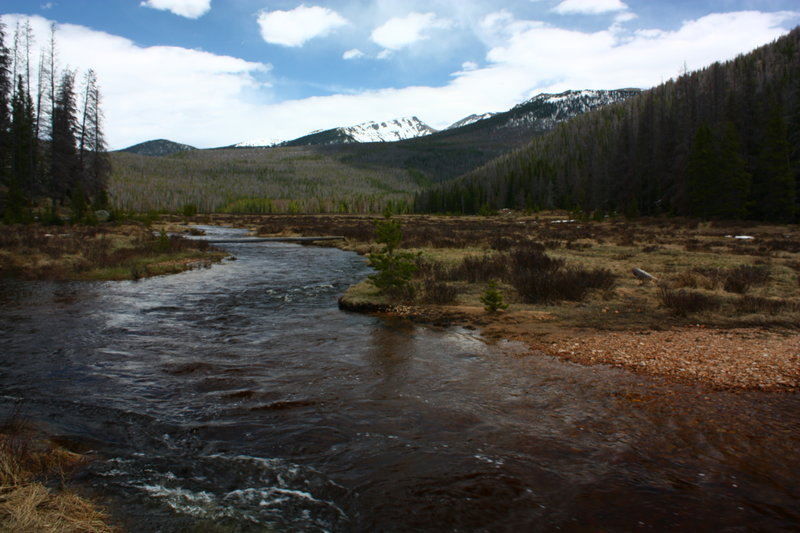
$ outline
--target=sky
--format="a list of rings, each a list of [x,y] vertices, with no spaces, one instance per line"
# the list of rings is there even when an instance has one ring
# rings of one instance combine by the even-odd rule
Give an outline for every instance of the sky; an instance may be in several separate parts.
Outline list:
[[[76,70],[79,81],[90,67],[97,73],[105,121],[105,134],[110,149],[119,149],[147,140],[164,138],[202,148],[225,146],[254,139],[290,140],[317,130],[413,116],[439,130],[471,114],[505,110],[540,93],[556,93],[571,89],[649,88],[689,71],[732,58],[776,39],[800,24],[799,0],[330,0],[0,0],[0,12],[6,27],[6,46],[11,46],[17,21],[29,21],[34,31],[31,63],[35,72],[40,50],[47,47],[53,23],[60,67]]]

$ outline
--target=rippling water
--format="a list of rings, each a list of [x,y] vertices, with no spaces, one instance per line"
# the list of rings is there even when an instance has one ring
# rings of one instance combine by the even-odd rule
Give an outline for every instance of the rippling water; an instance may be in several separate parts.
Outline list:
[[[0,416],[20,404],[23,414],[41,421],[63,444],[96,457],[81,480],[109,502],[119,520],[132,531],[268,531],[800,531],[800,400],[797,395],[731,394],[668,384],[603,367],[586,368],[543,356],[530,356],[514,345],[486,346],[469,331],[436,329],[338,311],[336,300],[346,287],[368,274],[362,258],[339,250],[272,243],[223,245],[239,259],[202,270],[133,282],[97,283],[0,282]],[[238,230],[207,228],[215,236],[237,234]]]

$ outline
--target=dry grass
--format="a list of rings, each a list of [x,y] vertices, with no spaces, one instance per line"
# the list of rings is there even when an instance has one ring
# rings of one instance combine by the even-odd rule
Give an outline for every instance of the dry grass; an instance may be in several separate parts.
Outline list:
[[[131,279],[178,272],[220,260],[225,254],[213,251],[206,242],[154,234],[152,230],[142,224],[112,225],[99,226],[65,226],[53,227],[13,225],[0,227],[0,277],[11,277],[23,279],[77,280],[108,280]]]
[[[36,440],[33,428],[14,418],[0,428],[0,532],[87,533],[114,532],[119,530],[109,525],[109,517],[91,502],[64,487],[70,475],[85,464],[85,459],[81,456]]]

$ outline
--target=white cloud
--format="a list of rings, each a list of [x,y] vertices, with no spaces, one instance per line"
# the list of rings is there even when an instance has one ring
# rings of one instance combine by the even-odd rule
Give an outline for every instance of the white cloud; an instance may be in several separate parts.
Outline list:
[[[270,65],[178,47],[139,47],[128,39],[70,24],[58,24],[56,37],[59,64],[81,69],[78,80],[89,67],[97,72],[105,118],[105,135],[111,149],[117,149],[150,139],[163,137],[190,144],[208,147],[224,139],[239,138],[236,122],[244,121],[255,109],[247,96],[264,89],[263,79],[270,69]],[[46,43],[49,38],[50,21],[38,16],[28,17],[34,30],[36,42]],[[3,22],[13,28],[18,18],[3,16]],[[34,57],[31,64],[38,64],[38,58]]]
[[[560,14],[598,14],[616,11],[628,10],[628,6],[620,0],[564,0],[553,9],[553,11]]]
[[[322,7],[301,5],[290,11],[263,11],[259,13],[258,20],[262,37],[268,43],[291,47],[299,47],[312,38],[326,36],[335,29],[348,24],[347,20],[333,10]]]
[[[377,44],[388,50],[396,51],[429,37],[425,32],[432,29],[443,29],[451,27],[452,22],[444,19],[438,19],[434,13],[421,13],[413,12],[404,17],[391,19],[373,30],[370,38]]]
[[[588,33],[545,25],[532,28],[511,24],[512,34],[506,43],[490,50],[487,57],[492,64],[489,69],[510,70],[517,73],[526,72],[530,92],[588,88],[608,89],[629,86],[648,88],[674,76],[685,60],[691,68],[700,68],[716,61],[730,59],[776,38],[786,32],[781,27],[782,23],[800,15],[796,13],[733,12],[724,14],[712,14],[693,21],[687,21],[676,31],[653,31],[623,32],[617,25],[606,31]]]
[[[180,16],[195,19],[200,17],[206,13],[211,9],[211,0],[146,0],[141,2],[140,6],[148,7],[160,10],[166,10]]]
[[[319,129],[413,115],[436,127],[444,127],[472,113],[505,110],[536,93],[585,88],[651,87],[677,74],[685,61],[691,69],[701,68],[717,60],[725,60],[769,42],[787,32],[783,27],[798,21],[800,12],[762,13],[753,11],[711,15],[687,22],[675,31],[657,30],[626,31],[619,28],[596,32],[573,31],[534,21],[519,20],[504,12],[484,20],[489,52],[480,63],[458,61],[462,66],[445,85],[435,87],[415,86],[279,101],[263,81],[270,73],[270,65],[176,47],[140,47],[126,39],[72,25],[59,25],[57,37],[60,63],[84,70],[92,66],[98,73],[106,121],[105,134],[113,150],[150,139],[165,138],[201,147],[215,147],[259,137],[291,139]],[[42,17],[31,17],[38,42],[47,43],[50,22]],[[7,27],[14,27],[16,18],[4,16]]]
[[[342,57],[346,60],[349,60],[361,58],[365,56],[364,52],[358,49],[351,49],[344,52]]]
[[[625,11],[615,16],[614,21],[615,23],[620,24],[634,20],[639,17],[637,15],[629,11]]]

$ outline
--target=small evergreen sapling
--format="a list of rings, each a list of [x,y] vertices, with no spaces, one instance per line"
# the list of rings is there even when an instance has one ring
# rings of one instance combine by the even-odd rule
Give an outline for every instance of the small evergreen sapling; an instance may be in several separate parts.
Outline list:
[[[384,290],[399,290],[406,287],[417,268],[414,260],[416,256],[409,252],[401,252],[397,250],[402,238],[401,222],[391,219],[391,212],[386,212],[384,220],[375,222],[375,239],[377,243],[383,244],[383,249],[379,252],[370,253],[368,257],[370,264],[377,272],[369,277],[377,288]]]
[[[498,289],[496,280],[490,280],[486,290],[480,298],[481,303],[483,303],[486,311],[491,313],[506,309],[509,307],[504,301],[503,293]]]

